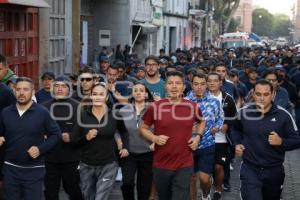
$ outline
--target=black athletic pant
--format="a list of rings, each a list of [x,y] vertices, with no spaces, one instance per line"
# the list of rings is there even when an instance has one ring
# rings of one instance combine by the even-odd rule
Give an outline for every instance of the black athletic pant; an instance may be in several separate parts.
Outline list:
[[[271,167],[267,167],[267,168],[255,166],[248,163],[242,163],[240,172],[241,188],[241,196],[243,200],[280,200],[281,192],[282,192],[285,175],[284,169],[283,165]]]
[[[48,200],[58,200],[59,198],[59,193],[61,181],[65,191],[68,195],[70,199],[71,200],[83,200],[83,199],[80,187],[80,178],[78,168],[79,163],[77,162],[63,163],[54,163],[46,162],[45,164],[46,170],[46,174],[44,179],[45,193],[45,199]]]
[[[121,165],[123,180],[122,178],[123,183],[121,187],[122,192],[124,200],[133,200],[135,199],[134,194],[135,180],[135,176],[137,178],[136,183],[136,187],[138,200],[148,200],[150,194],[152,181],[153,180],[152,171],[153,154],[154,153],[150,152],[149,153],[145,153],[139,154],[130,153],[128,157],[124,158],[121,159]]]

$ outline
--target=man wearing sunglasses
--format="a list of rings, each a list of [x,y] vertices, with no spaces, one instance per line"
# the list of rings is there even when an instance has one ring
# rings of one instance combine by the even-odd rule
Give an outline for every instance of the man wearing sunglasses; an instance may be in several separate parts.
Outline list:
[[[72,98],[78,101],[80,101],[85,97],[90,95],[91,91],[91,89],[95,83],[95,79],[96,75],[95,71],[92,68],[88,67],[84,67],[80,72],[78,80],[78,86],[77,91],[73,94]]]

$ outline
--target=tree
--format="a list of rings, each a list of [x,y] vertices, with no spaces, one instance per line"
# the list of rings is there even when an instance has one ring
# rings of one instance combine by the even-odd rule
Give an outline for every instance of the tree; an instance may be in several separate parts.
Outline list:
[[[221,30],[223,29],[226,33],[231,21],[231,20],[239,5],[240,1],[241,0],[215,0],[214,3],[214,9],[215,7],[214,15],[214,19],[219,26],[219,30]],[[219,31],[221,32],[223,31]]]
[[[240,26],[240,22],[234,18],[232,18],[229,24],[228,29],[227,31],[230,32],[236,32],[239,26]]]
[[[288,15],[280,14],[276,14],[278,15],[274,15],[274,20],[272,32],[272,36],[275,37],[284,37],[289,36],[290,32],[291,25],[291,21]]]
[[[274,16],[265,9],[263,8],[257,8],[259,9],[255,9],[252,14],[252,24],[253,22],[252,32],[253,32],[261,36],[271,36],[273,28]]]

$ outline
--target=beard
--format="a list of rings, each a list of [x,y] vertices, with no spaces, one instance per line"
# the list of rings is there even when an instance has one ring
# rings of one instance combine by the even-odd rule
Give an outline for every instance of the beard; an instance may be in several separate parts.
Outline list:
[[[21,101],[17,99],[17,103],[22,106],[28,105],[32,100],[31,98],[29,99],[24,100],[26,101]]]
[[[19,105],[26,105],[30,103],[32,101],[33,93],[29,93],[31,94],[23,95],[25,94],[20,94],[16,95],[16,100]]]
[[[152,72],[148,73],[150,72],[147,73],[148,77],[155,77],[157,73],[158,72],[150,73]]]

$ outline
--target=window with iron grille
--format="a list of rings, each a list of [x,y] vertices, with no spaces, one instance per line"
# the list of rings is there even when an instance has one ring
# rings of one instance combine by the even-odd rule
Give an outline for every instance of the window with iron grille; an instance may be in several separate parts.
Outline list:
[[[53,71],[56,75],[61,74],[65,72],[66,54],[65,48],[66,38],[65,29],[66,23],[66,0],[48,0],[49,5],[50,3],[51,8],[49,11],[49,18],[50,16],[49,25],[49,65],[50,69],[49,70]]]

